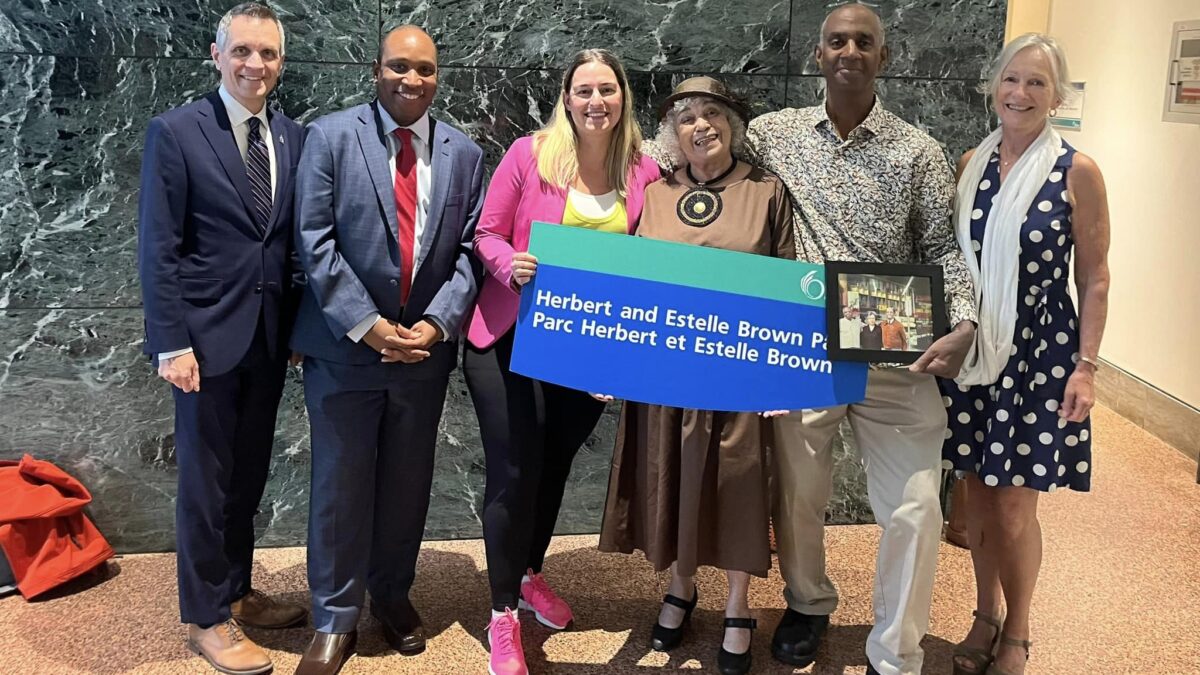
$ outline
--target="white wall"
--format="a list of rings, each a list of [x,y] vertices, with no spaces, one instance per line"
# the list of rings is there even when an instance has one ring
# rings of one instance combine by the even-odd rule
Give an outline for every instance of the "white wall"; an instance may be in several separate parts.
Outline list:
[[[1065,140],[1097,161],[1107,182],[1112,225],[1112,245],[1109,258],[1112,275],[1108,324],[1100,353],[1105,359],[1194,407],[1200,407],[1200,125],[1161,122],[1172,23],[1200,19],[1200,0],[1052,0],[1048,30],[1066,49],[1073,79],[1087,81],[1082,131],[1062,131]]]
[[[1030,32],[1046,32],[1049,19],[1052,0],[1009,0],[1007,7],[1006,28],[1006,42],[1016,36]]]

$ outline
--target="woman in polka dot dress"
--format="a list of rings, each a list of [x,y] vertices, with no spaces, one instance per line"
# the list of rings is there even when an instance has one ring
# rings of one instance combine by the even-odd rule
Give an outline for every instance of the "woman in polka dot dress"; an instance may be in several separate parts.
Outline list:
[[[1030,646],[1029,608],[1041,559],[1041,530],[1035,513],[1039,494],[1064,487],[1087,492],[1092,464],[1090,415],[1097,355],[1106,315],[1108,219],[1103,180],[1094,162],[1059,138],[1046,122],[1051,110],[1070,95],[1065,58],[1053,39],[1030,33],[1011,42],[996,61],[990,92],[1001,128],[959,162],[958,229],[982,294],[980,333],[1000,335],[996,341],[978,340],[979,364],[970,359],[958,381],[941,381],[949,421],[943,452],[945,467],[965,473],[968,491],[967,524],[977,584],[976,619],[966,639],[955,649],[954,673],[966,675],[1023,673]],[[1067,287],[1073,247],[1075,255],[1074,272],[1082,311],[1078,315]]]

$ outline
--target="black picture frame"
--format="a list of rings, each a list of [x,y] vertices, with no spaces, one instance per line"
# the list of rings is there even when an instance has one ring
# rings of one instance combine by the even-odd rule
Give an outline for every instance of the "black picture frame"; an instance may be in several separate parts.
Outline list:
[[[910,364],[918,359],[931,343],[948,332],[948,315],[945,301],[943,268],[935,265],[875,263],[827,261],[825,265],[826,281],[827,356],[831,360],[902,364]],[[862,325],[857,345],[849,343],[853,328],[841,323],[849,305],[851,317],[860,316]],[[901,324],[901,334],[898,339],[894,330],[887,331],[892,347],[884,344],[883,325],[888,310],[893,311],[893,319]],[[869,314],[875,314],[877,329],[866,330],[870,320]],[[904,348],[895,347],[896,339],[904,340]]]

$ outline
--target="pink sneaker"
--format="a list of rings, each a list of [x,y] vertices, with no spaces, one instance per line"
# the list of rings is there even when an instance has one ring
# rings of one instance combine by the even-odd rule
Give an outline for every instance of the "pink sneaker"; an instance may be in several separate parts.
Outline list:
[[[568,604],[555,594],[546,582],[541,574],[534,574],[530,568],[526,575],[528,579],[522,582],[520,590],[521,597],[519,603],[519,609],[533,611],[538,622],[548,627],[558,630],[562,630],[568,627],[573,620],[573,615]]]
[[[490,675],[528,675],[520,634],[520,627],[518,619],[511,609],[506,609],[505,614],[492,619],[488,627],[488,639],[490,651],[488,671]]]

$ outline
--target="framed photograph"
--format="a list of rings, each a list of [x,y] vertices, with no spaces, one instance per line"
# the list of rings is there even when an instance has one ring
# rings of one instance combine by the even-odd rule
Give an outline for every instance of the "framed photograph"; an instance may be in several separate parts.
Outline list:
[[[948,332],[948,320],[944,297],[943,271],[941,266],[827,261],[825,265],[826,276],[827,351],[829,360],[863,361],[882,363],[908,364],[913,362],[939,337]]]

